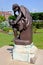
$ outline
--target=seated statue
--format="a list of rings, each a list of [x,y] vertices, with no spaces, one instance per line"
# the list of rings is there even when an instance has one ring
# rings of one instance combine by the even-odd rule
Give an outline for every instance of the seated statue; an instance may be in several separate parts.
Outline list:
[[[28,45],[32,43],[32,18],[27,8],[23,6],[19,6],[18,4],[14,4],[12,7],[13,13],[14,11],[14,15],[16,18],[16,20],[9,20],[9,24],[12,26],[15,38],[14,41],[17,45]],[[17,31],[19,31],[20,34],[18,35]],[[18,15],[17,13],[18,11]]]

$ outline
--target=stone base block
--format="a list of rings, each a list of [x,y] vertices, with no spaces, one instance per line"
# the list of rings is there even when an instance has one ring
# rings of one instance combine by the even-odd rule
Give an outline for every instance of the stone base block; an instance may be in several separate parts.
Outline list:
[[[30,45],[15,45],[13,51],[13,59],[15,60],[26,61],[30,63],[35,63],[35,61],[37,57],[37,53],[38,49],[33,45],[33,43]]]

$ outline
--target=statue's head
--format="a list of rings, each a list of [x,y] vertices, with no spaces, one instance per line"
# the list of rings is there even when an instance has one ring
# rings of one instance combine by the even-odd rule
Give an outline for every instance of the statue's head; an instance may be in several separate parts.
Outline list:
[[[15,25],[15,23],[17,16],[16,12],[18,11],[18,15],[19,13],[20,8],[18,4],[13,4],[12,9],[14,13],[13,18],[15,17],[15,21],[14,19],[10,19],[9,22],[11,26]]]
[[[13,4],[12,9],[14,11],[16,11],[20,8],[18,4]]]
[[[12,9],[14,11],[14,15],[18,15],[16,13],[17,11],[19,15],[20,10],[20,6],[17,4],[13,4]]]
[[[24,30],[26,29],[26,25],[28,25],[24,22],[26,21],[24,16],[23,13],[22,11],[21,13],[21,9],[19,5],[17,4],[13,4],[12,9],[14,13],[14,16],[16,16],[16,12],[18,11],[18,15],[16,19],[17,20],[9,20],[10,25],[13,26],[13,27],[18,29],[19,31]],[[15,23],[16,21],[16,25]],[[19,19],[19,20],[18,21],[18,19]]]

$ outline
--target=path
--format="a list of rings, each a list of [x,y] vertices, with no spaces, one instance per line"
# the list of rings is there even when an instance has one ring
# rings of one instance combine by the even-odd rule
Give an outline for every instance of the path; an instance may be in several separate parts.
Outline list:
[[[38,57],[35,63],[36,64],[30,64],[26,62],[24,62],[16,61],[12,60],[12,51],[13,47],[11,46],[5,46],[1,48],[0,49],[0,65],[43,65],[43,50],[39,50],[38,53]]]

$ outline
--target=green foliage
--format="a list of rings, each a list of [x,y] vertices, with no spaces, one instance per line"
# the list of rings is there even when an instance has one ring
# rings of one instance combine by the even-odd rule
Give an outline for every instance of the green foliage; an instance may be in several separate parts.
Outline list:
[[[0,29],[3,29],[4,27],[8,27],[8,26],[7,22],[4,22],[0,23]]]
[[[4,16],[0,15],[0,23],[6,20]]]
[[[37,29],[35,26],[33,29],[33,33],[36,33]]]
[[[3,27],[3,26],[0,22],[0,29],[4,28]]]
[[[39,20],[43,20],[43,12],[42,12],[38,14],[39,18]]]
[[[43,20],[42,22],[38,21],[36,22],[32,22],[33,26],[34,28],[34,26],[39,29],[42,28],[43,28]]]
[[[30,13],[32,17],[33,20],[43,20],[43,12],[39,12],[35,13]]]
[[[10,27],[9,28],[8,21],[6,21],[1,23],[0,24],[0,29],[1,29],[6,32],[10,32],[8,31],[13,29]]]
[[[9,27],[5,27],[4,26],[3,31],[8,32],[10,32],[8,31],[13,29]]]
[[[36,26],[36,23],[38,22],[35,21],[31,23],[33,24],[31,25]]]
[[[16,17],[12,15],[8,17],[9,20],[13,19],[11,20],[16,20]]]
[[[32,19],[34,20],[38,20],[39,17],[37,13],[31,13]]]
[[[3,31],[8,32],[9,30],[9,28],[8,27],[4,27],[3,30]]]
[[[40,28],[39,23],[38,21],[36,24],[36,28],[40,29],[38,28]]]

